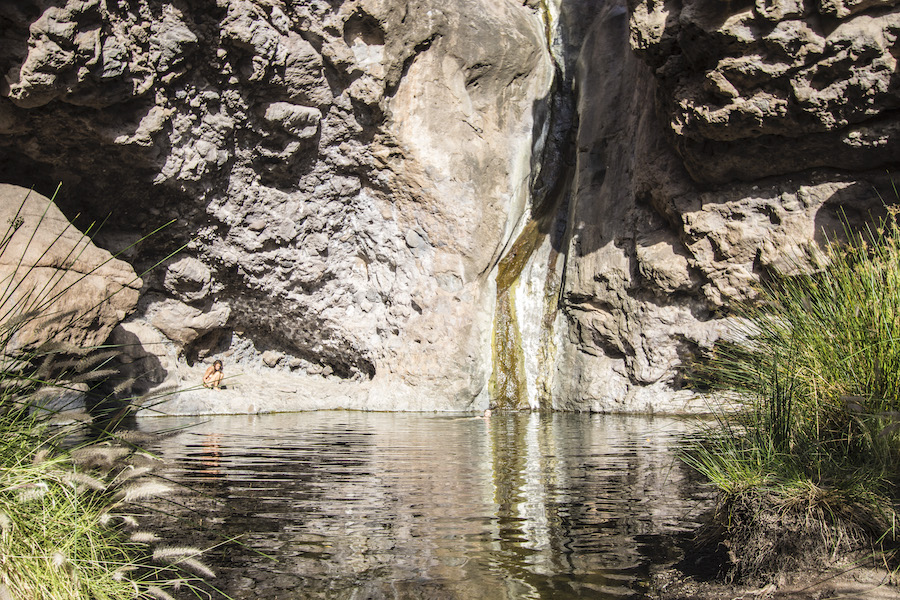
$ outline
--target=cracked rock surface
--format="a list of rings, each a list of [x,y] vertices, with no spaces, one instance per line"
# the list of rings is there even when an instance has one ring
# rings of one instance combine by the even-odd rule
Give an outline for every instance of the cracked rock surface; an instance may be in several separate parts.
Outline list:
[[[757,286],[772,274],[802,271],[827,241],[841,238],[844,217],[853,227],[872,220],[894,196],[885,170],[897,165],[897,125],[896,24],[900,14],[892,2],[810,2],[794,0],[724,2],[632,0],[607,2],[592,18],[578,51],[578,156],[572,196],[562,308],[568,324],[559,365],[571,376],[558,379],[555,396],[560,407],[609,411],[708,410],[685,388],[683,377],[693,359],[726,333],[731,305],[755,297]]]

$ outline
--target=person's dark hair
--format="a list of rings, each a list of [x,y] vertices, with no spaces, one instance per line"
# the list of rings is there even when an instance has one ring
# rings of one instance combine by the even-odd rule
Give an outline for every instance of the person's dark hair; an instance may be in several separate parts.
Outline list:
[[[223,364],[221,360],[215,360],[213,364],[213,366],[220,365],[218,366],[223,367]]]

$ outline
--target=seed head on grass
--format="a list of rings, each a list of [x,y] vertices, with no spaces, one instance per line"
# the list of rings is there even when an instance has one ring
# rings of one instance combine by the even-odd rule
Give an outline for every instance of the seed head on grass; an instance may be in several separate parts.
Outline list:
[[[101,380],[119,375],[119,370],[115,368],[108,368],[106,369],[100,369],[77,374],[70,378],[71,383],[87,383],[96,382]]]
[[[182,546],[169,546],[167,547],[160,547],[155,549],[152,556],[153,560],[160,563],[166,563],[186,569],[191,572],[202,577],[209,578],[215,578],[215,571],[195,557],[202,555],[202,550],[194,547]]]
[[[86,447],[75,449],[70,454],[72,461],[77,465],[88,468],[95,467],[111,467],[116,461],[121,459],[132,451],[128,448],[113,446],[92,445]]]
[[[69,472],[62,472],[59,476],[62,481],[71,485],[77,489],[88,489],[98,491],[102,491],[106,489],[107,485],[104,481],[79,471],[71,471]]]
[[[22,503],[31,502],[42,498],[48,493],[48,485],[44,482],[38,482],[36,483],[26,484],[23,488],[18,491],[17,500]]]
[[[137,570],[139,568],[135,565],[126,565],[116,569],[113,573],[113,578],[117,581],[123,581],[127,579],[128,574]]]
[[[141,444],[160,439],[165,436],[134,430],[127,430],[129,431],[115,432],[116,439],[128,444]]]
[[[119,349],[111,349],[111,350],[91,352],[79,360],[74,366],[75,372],[82,372],[86,373],[96,369],[96,367],[101,365],[120,355]]]
[[[169,586],[176,592],[180,591],[182,587],[188,586],[188,581],[182,578],[178,578],[180,579],[176,579],[168,581],[167,584]]]
[[[173,564],[183,567],[199,576],[207,578],[215,578],[216,576],[215,572],[208,566],[199,560],[194,558],[184,558],[174,562]]]
[[[117,494],[116,497],[126,502],[135,502],[147,499],[156,498],[171,492],[172,488],[165,484],[158,481],[139,481],[135,483],[123,486]]]
[[[146,590],[145,594],[150,597],[159,600],[175,600],[173,597],[157,586],[151,586]]]
[[[51,559],[53,566],[57,568],[61,568],[68,562],[65,556],[61,552],[57,551],[52,554]]]
[[[145,531],[137,531],[132,534],[129,538],[129,540],[136,543],[149,544],[159,541],[160,538],[155,534],[151,532]]]
[[[98,524],[105,526],[112,526],[117,520],[128,528],[137,528],[139,525],[138,521],[131,515],[110,512],[109,510],[105,510],[98,516]],[[115,508],[116,504],[111,507],[106,508]]]
[[[153,560],[159,562],[171,562],[175,560],[202,555],[202,550],[195,547],[183,546],[163,546],[155,549],[152,556]]]
[[[114,478],[113,483],[115,484],[144,476],[152,472],[153,468],[149,466],[136,467],[133,465],[128,465],[120,471]]]
[[[115,385],[112,391],[113,395],[117,396],[126,392],[132,389],[135,384],[137,380],[134,378],[124,378]]]

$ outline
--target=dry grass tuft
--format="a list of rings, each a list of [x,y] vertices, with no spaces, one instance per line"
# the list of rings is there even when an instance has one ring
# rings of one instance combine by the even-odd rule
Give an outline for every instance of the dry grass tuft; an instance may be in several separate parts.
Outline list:
[[[133,502],[160,497],[171,492],[172,490],[171,486],[165,484],[158,481],[138,481],[138,482],[124,486],[120,490],[117,495],[120,498],[125,502]]]
[[[204,563],[197,559],[193,558],[185,558],[175,562],[174,564],[183,567],[196,574],[202,577],[209,578],[215,578],[216,576],[214,571]]]
[[[201,555],[203,551],[195,547],[181,546],[167,546],[163,547],[159,547],[155,549],[152,556],[153,560],[160,562],[165,561],[179,560],[184,558],[188,558]]]

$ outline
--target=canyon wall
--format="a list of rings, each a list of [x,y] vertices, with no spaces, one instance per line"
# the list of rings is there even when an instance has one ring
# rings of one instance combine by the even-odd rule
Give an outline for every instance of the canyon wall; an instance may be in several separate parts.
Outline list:
[[[564,406],[614,410],[704,408],[687,390],[679,391],[691,360],[726,332],[730,304],[753,298],[759,282],[776,273],[789,274],[803,268],[827,240],[841,237],[844,219],[855,228],[883,213],[883,202],[897,202],[887,172],[896,163],[898,144],[896,45],[900,15],[891,2],[729,1],[663,1],[606,2],[592,23],[578,54],[578,163],[571,202],[563,306],[568,322],[561,363],[568,377],[558,379],[557,401]]]
[[[55,202],[80,229],[102,221],[95,243],[131,263],[144,282],[136,308],[109,336],[122,350],[119,369],[138,381],[132,393],[171,392],[145,410],[175,413],[356,408],[374,410],[480,410],[487,406],[609,411],[694,411],[703,402],[683,386],[684,365],[726,332],[729,304],[753,296],[754,285],[773,272],[790,272],[840,228],[841,209],[855,222],[870,218],[894,161],[896,12],[890,2],[739,2],[436,0],[28,0],[0,5],[0,181],[49,192],[63,182]],[[195,389],[207,363],[224,361],[227,390]]]

